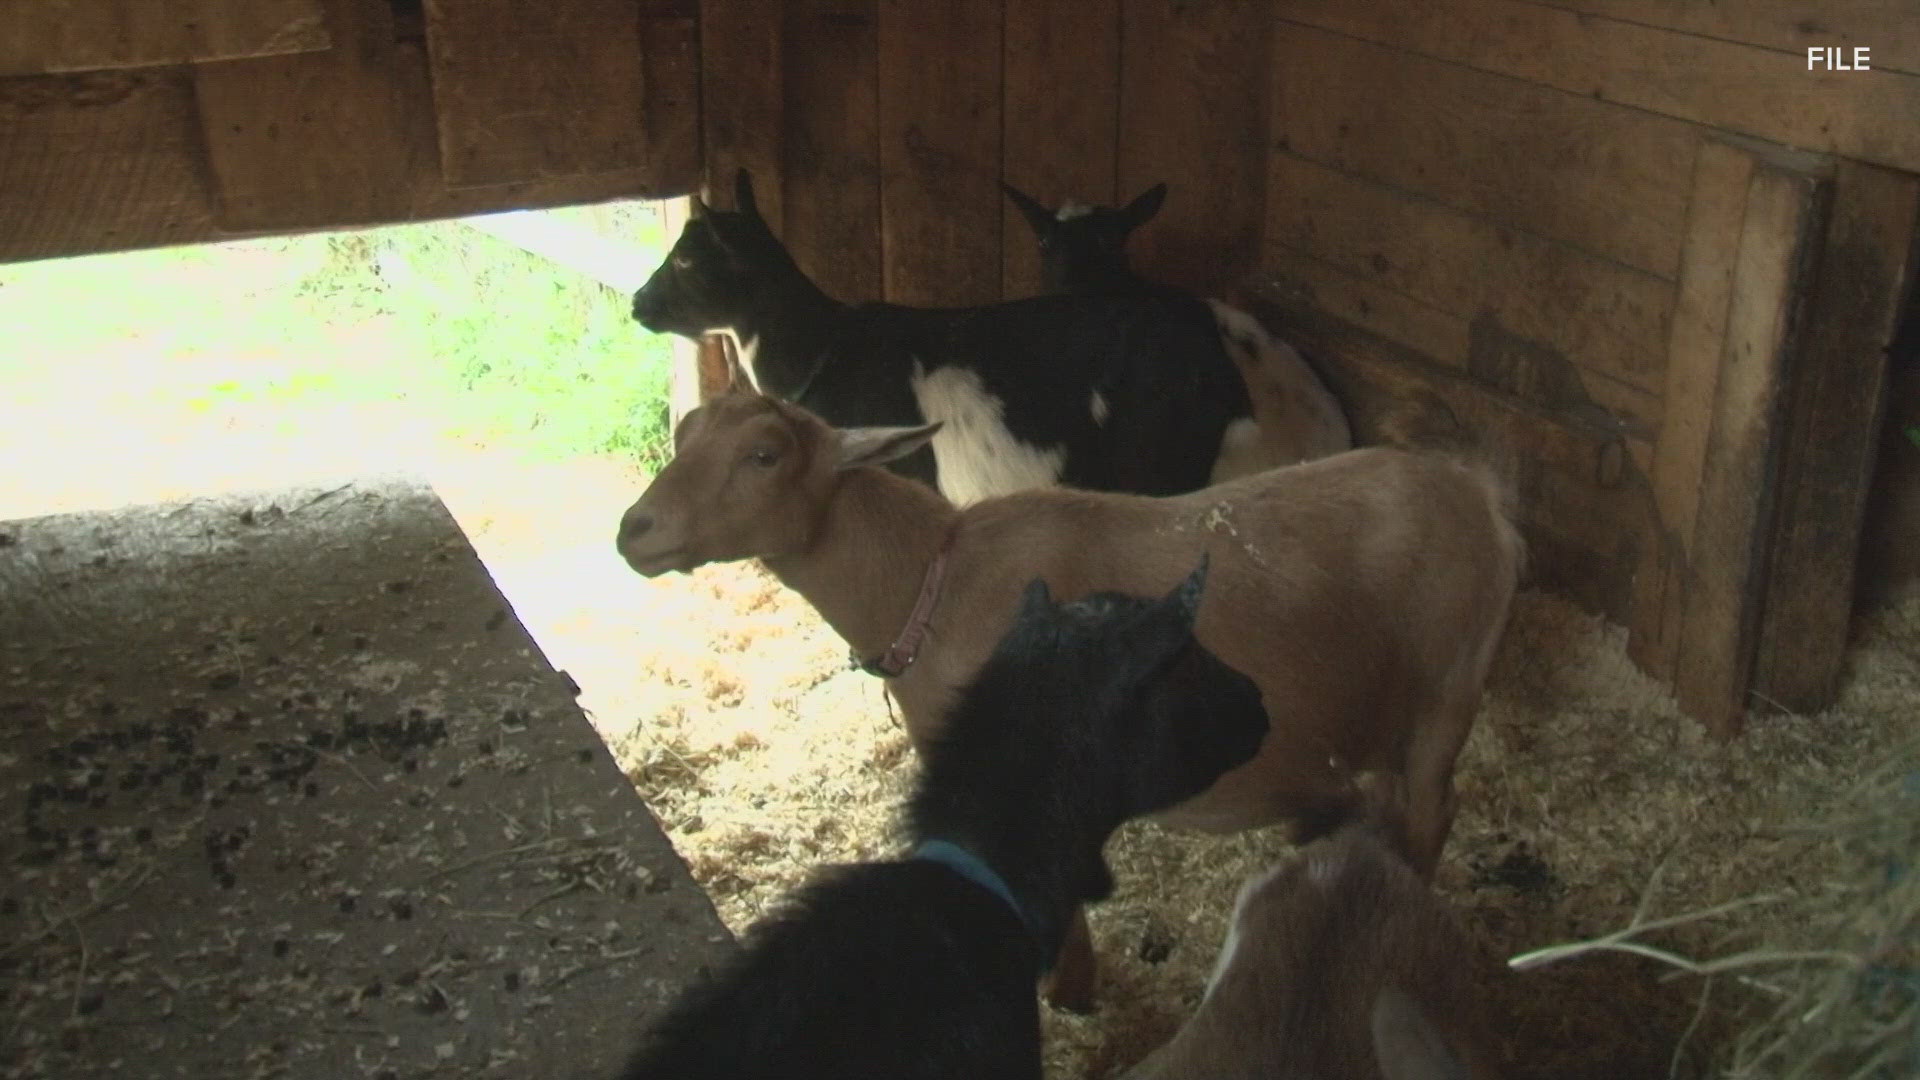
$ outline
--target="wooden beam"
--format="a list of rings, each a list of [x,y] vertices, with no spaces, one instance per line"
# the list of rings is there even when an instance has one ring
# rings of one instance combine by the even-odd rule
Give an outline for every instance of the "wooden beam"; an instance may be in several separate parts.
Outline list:
[[[789,0],[785,5],[783,101],[784,239],[800,264],[828,294],[849,301],[875,300],[882,296],[881,203],[878,133],[877,13],[875,0]],[[773,197],[769,189],[759,189],[762,203]]]
[[[120,69],[321,51],[333,44],[320,0],[0,0],[0,76]]]
[[[1831,216],[1808,303],[1802,346],[1789,372],[1777,512],[1754,677],[1756,702],[1799,712],[1816,712],[1833,703],[1848,637],[1863,520],[1886,403],[1888,347],[1910,283],[1908,276],[1920,206],[1920,178],[1853,162],[1837,162]]]
[[[1050,207],[1067,200],[1110,205],[1136,194],[1116,191],[1120,58],[1120,0],[1018,0],[1005,6],[1003,178]],[[1035,239],[1022,213],[1002,200],[1003,296],[1010,298],[1033,295],[1041,288],[1041,271]]]
[[[1002,0],[881,0],[878,15],[878,111],[884,299],[894,303],[925,306],[960,306],[994,302],[1001,296],[1002,252],[1001,176]]]
[[[1699,0],[1543,0],[1550,6],[1703,36],[1765,47],[1804,57],[1809,47],[1842,47],[1850,57],[1855,47],[1867,46],[1873,67],[1920,74],[1920,14],[1910,0],[1824,0],[1816,8],[1802,0],[1722,0],[1704,3]]]
[[[711,196],[730,204],[736,170],[747,167],[755,178],[760,210],[776,234],[784,235],[783,164],[783,5],[776,0],[700,0],[700,37],[705,176]]]

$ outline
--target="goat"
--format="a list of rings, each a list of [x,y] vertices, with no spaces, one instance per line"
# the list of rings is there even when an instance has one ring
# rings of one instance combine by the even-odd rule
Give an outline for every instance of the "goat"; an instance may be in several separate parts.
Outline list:
[[[1225,350],[1244,381],[1250,399],[1251,419],[1235,419],[1224,434],[1210,481],[1216,483],[1263,469],[1321,457],[1353,447],[1350,424],[1337,399],[1296,349],[1271,335],[1251,316],[1220,301],[1208,299]],[[1119,209],[1068,202],[1053,212],[1012,185],[1003,183],[1004,191],[1027,219],[1039,247],[1046,290],[1058,294],[1154,297],[1163,302],[1197,301],[1185,291],[1145,279],[1132,268],[1125,251],[1129,235],[1159,211],[1167,186],[1159,183]]]
[[[1498,971],[1404,859],[1403,811],[1394,777],[1380,776],[1367,792],[1367,813],[1243,884],[1235,904],[1229,931],[1200,1006],[1175,1037],[1125,1074],[1122,1080],[1175,1080],[1188,1077],[1350,1080],[1492,1080],[1497,1065],[1476,999],[1476,975]]]
[[[1215,584],[1198,616],[1198,640],[1259,686],[1272,728],[1258,756],[1163,816],[1170,825],[1226,832],[1293,818],[1304,833],[1351,805],[1353,773],[1383,768],[1408,776],[1416,865],[1429,874],[1436,863],[1453,815],[1452,766],[1477,711],[1484,677],[1505,622],[1522,560],[1522,544],[1507,514],[1505,488],[1487,470],[1452,458],[1381,448],[1354,451],[1171,498],[1053,489],[1032,489],[958,509],[934,492],[876,467],[926,444],[935,427],[837,430],[797,406],[755,395],[730,393],[687,414],[675,430],[676,456],[623,516],[616,544],[632,569],[648,577],[716,562],[758,557],[780,580],[806,597],[873,673],[884,676],[917,748],[937,741],[957,697],[1010,623],[1023,581],[1038,576],[1064,597],[1105,590],[1157,592],[1205,553]]]
[[[898,472],[933,483],[958,504],[1013,490],[1061,483],[1083,488],[1165,495],[1207,484],[1228,423],[1251,413],[1245,385],[1220,342],[1221,331],[1210,311],[1196,302],[1100,296],[1034,298],[970,308],[921,309],[885,304],[848,305],[828,297],[804,274],[758,213],[750,176],[742,169],[736,178],[736,212],[712,211],[696,198],[688,221],[665,261],[634,295],[632,314],[647,330],[691,337],[725,331],[737,340],[744,368],[760,391],[797,403],[842,426],[945,424],[930,450],[892,463]]]
[[[1108,896],[1113,884],[1101,848],[1124,820],[1184,799],[1253,754],[1266,728],[1256,688],[1193,642],[1192,627],[1204,584],[1204,563],[1167,595],[1151,601],[1112,593],[1056,605],[1042,581],[1028,584],[1010,629],[958,700],[942,737],[926,746],[906,817],[915,854],[905,860],[855,865],[819,876],[749,934],[746,949],[705,985],[684,994],[648,1035],[624,1080],[887,1077],[915,1078],[1041,1077],[1040,1042],[1033,979],[1042,961],[1056,953],[1076,905]],[[1196,680],[1213,689],[1204,704],[1165,687]]]

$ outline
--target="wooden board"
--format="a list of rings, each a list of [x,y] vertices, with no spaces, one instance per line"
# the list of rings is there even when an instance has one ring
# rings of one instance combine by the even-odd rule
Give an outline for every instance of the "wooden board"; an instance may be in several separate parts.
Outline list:
[[[1911,0],[1824,0],[1816,6],[1803,0],[1724,0],[1708,3],[1697,0],[1545,0],[1549,5],[1647,25],[1770,48],[1805,57],[1808,47],[1836,46],[1845,48],[1849,57],[1856,46],[1868,46],[1871,66],[1920,74],[1920,13]]]
[[[326,50],[332,43],[321,0],[0,0],[0,76],[118,69]]]
[[[788,0],[785,6],[783,73],[784,239],[801,267],[830,295],[843,300],[868,302],[882,297],[877,100],[877,12],[874,0]]]
[[[700,0],[700,70],[706,182],[712,197],[730,207],[735,171],[745,166],[756,179],[759,210],[777,234],[783,235],[783,22],[777,4],[764,0]]]
[[[1662,381],[1672,285],[1655,276],[1347,175],[1278,150],[1271,155],[1267,241],[1322,260],[1365,281],[1404,294],[1448,313],[1541,347],[1528,366],[1556,366],[1555,385],[1575,388],[1607,378],[1645,392],[1658,391]],[[1632,415],[1631,422],[1649,426],[1658,416]],[[1632,405],[1633,396],[1611,395],[1616,404]],[[1508,387],[1523,390],[1532,374]],[[1589,401],[1603,396],[1583,390]]]
[[[1282,21],[1275,30],[1272,142],[1309,160],[1503,222],[1670,279],[1675,275],[1687,189],[1674,178],[1687,175],[1698,136],[1689,124]]]
[[[411,154],[396,65],[391,8],[381,0],[326,0],[339,47],[323,53],[203,64],[193,69],[201,126],[220,206],[221,227],[235,232],[373,223],[407,218],[412,200],[407,183]]]
[[[1232,0],[1124,0],[1122,5],[1119,161],[1116,195],[1128,198],[1158,182],[1169,183],[1169,195],[1152,228],[1143,232],[1133,247],[1134,262],[1145,275],[1206,293],[1242,276],[1257,263],[1264,200],[1268,39],[1269,20],[1261,6]]]
[[[214,230],[211,200],[203,180],[192,81],[185,71],[159,70],[15,78],[0,84],[0,262],[185,242],[206,237]]]
[[[692,191],[698,180],[701,156],[700,101],[700,52],[697,20],[691,16],[643,17],[641,27],[643,91],[642,96],[642,171],[650,178],[649,186],[654,192],[680,194]]]
[[[1522,0],[1461,0],[1433,5],[1420,0],[1378,0],[1360,5],[1343,0],[1277,0],[1274,10],[1285,19],[1444,60],[1731,131],[1911,171],[1920,170],[1920,76],[1889,69],[1832,73],[1807,71],[1805,56],[1568,11]]]
[[[564,4],[526,4],[516,0],[424,0],[443,172],[450,186],[487,185],[633,168],[643,164],[646,146],[641,127],[645,114],[640,17],[630,0],[571,0]]]
[[[1139,193],[1116,191],[1120,58],[1120,0],[1022,0],[1007,5],[1004,15],[1004,118],[1003,173],[1005,179],[1049,207],[1068,200],[1112,206]],[[1010,298],[1035,294],[1041,287],[1040,263],[1032,231],[1017,207],[1002,201],[1003,295]]]
[[[1631,631],[1636,639],[1657,623],[1657,640],[1629,642],[1633,655],[1663,662],[1671,655],[1671,680],[1682,708],[1725,737],[1736,732],[1748,706],[1780,478],[1782,407],[1797,343],[1796,307],[1805,293],[1811,253],[1823,224],[1827,189],[1822,163],[1764,148],[1704,146],[1695,187],[1702,215],[1733,217],[1729,204],[1740,203],[1736,233],[1715,238],[1706,227],[1689,239],[1689,254],[1702,247],[1697,272],[1711,279],[1726,270],[1724,329],[1717,342],[1702,330],[1676,339],[1689,353],[1673,357],[1673,364],[1718,366],[1716,375],[1695,377],[1686,396],[1669,400],[1663,440],[1673,436],[1699,456],[1699,472],[1690,478],[1671,465],[1664,480],[1672,486],[1693,485],[1691,524],[1685,531],[1672,520],[1660,520],[1657,535],[1668,538],[1659,606],[1636,611]],[[1701,296],[1718,296],[1718,282],[1700,284]]]
[[[1842,160],[1836,166],[1832,214],[1815,274],[1802,345],[1789,373],[1777,512],[1755,667],[1756,700],[1801,713],[1821,710],[1833,702],[1848,634],[1863,519],[1885,407],[1888,346],[1910,282],[1907,276],[1920,208],[1920,178]]]
[[[882,178],[881,215],[884,297],[892,303],[927,306],[957,306],[993,302],[1001,297],[1002,252],[1001,133],[1001,0],[881,0],[878,13],[879,157]]]
[[[1413,351],[1323,313],[1254,278],[1249,292],[1235,296],[1268,325],[1306,351],[1351,414],[1357,442],[1480,451],[1509,470],[1519,493],[1534,578],[1617,620],[1624,617],[1630,600],[1634,555],[1645,525],[1645,474],[1653,452],[1649,442],[1554,412],[1462,378]]]

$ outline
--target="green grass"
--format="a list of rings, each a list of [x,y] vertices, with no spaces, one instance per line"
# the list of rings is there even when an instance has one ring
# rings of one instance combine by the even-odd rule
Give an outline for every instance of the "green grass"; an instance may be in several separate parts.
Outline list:
[[[105,396],[184,423],[219,409],[270,408],[296,416],[304,409],[399,400],[428,417],[447,435],[547,459],[611,453],[657,467],[667,448],[668,345],[630,321],[626,296],[456,222],[438,222],[359,232],[323,234],[0,266],[0,398],[17,406],[80,408]],[[554,211],[643,246],[655,262],[668,244],[653,208],[634,205]]]

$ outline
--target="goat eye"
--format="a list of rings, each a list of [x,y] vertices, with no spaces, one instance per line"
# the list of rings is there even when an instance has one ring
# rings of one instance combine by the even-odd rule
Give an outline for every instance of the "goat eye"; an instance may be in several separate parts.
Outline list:
[[[762,449],[749,452],[748,461],[759,467],[771,467],[777,462],[778,456],[774,451]]]
[[[677,269],[684,270],[690,269],[693,264],[693,260],[690,256],[684,255],[674,255],[671,260],[672,265]]]

